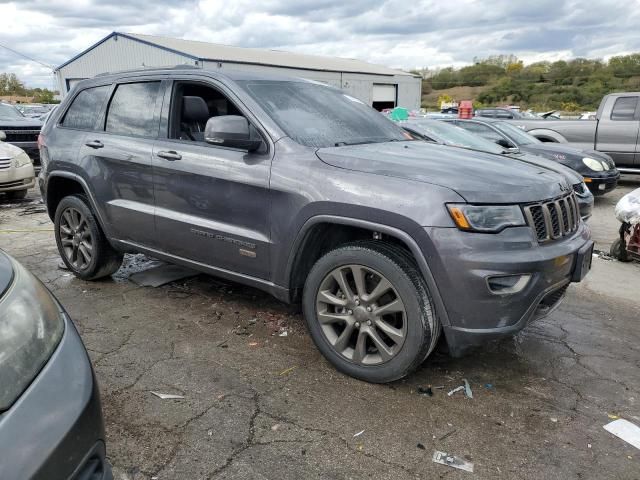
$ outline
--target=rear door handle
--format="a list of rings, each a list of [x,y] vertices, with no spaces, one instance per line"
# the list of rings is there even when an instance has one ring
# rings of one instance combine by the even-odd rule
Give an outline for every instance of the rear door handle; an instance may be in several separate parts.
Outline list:
[[[156,153],[158,157],[171,161],[174,161],[179,160],[183,157],[181,155],[174,151],[160,151]]]
[[[95,141],[90,141],[84,144],[87,146],[96,149],[103,148],[104,146],[104,145],[101,141],[97,140],[93,140]]]

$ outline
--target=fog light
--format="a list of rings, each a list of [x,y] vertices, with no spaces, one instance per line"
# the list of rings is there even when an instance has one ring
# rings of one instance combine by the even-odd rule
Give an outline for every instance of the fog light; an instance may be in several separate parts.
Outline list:
[[[517,293],[523,290],[529,282],[531,278],[531,274],[523,274],[517,275],[494,276],[488,277],[487,282],[490,293],[501,295],[508,295]]]
[[[606,186],[605,184],[600,184],[598,187],[599,190],[605,190]]]

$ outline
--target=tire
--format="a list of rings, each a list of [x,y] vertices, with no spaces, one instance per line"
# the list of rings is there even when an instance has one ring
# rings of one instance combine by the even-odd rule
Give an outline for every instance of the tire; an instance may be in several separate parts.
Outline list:
[[[624,246],[621,238],[617,238],[612,244],[610,248],[610,256],[622,262],[631,262],[632,260],[628,256],[625,246]]]
[[[19,200],[24,199],[27,195],[28,191],[29,190],[26,189],[22,190],[18,190],[6,192],[6,195],[8,199],[15,200]]]
[[[302,302],[305,324],[317,348],[336,369],[352,377],[372,383],[385,383],[403,378],[418,367],[435,348],[441,331],[440,323],[435,313],[428,288],[412,257],[400,247],[378,241],[365,241],[343,245],[322,256],[312,268],[305,283]],[[380,289],[383,280],[388,280],[389,288]],[[356,275],[363,279],[356,284]]]
[[[57,207],[54,219],[54,229],[56,241],[60,255],[67,268],[77,277],[84,280],[96,280],[110,275],[117,271],[122,263],[123,255],[115,251],[108,242],[91,209],[85,196],[81,195],[72,195],[63,198]]]

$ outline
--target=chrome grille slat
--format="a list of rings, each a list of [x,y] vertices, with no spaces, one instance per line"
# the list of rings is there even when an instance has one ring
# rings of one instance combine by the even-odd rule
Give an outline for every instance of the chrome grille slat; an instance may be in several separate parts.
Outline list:
[[[541,243],[560,239],[575,232],[578,227],[580,222],[579,207],[574,192],[562,197],[524,206],[524,212],[527,223],[534,231],[538,242]]]
[[[11,164],[11,159],[0,159],[0,169],[6,169],[10,168]]]

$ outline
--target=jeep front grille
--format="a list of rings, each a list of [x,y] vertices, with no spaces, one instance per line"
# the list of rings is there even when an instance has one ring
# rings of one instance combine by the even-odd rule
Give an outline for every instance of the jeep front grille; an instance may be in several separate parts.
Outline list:
[[[580,216],[579,207],[574,193],[565,196],[555,199],[525,206],[524,211],[528,225],[534,229],[538,242],[542,243],[562,238],[575,232],[580,222]]]

